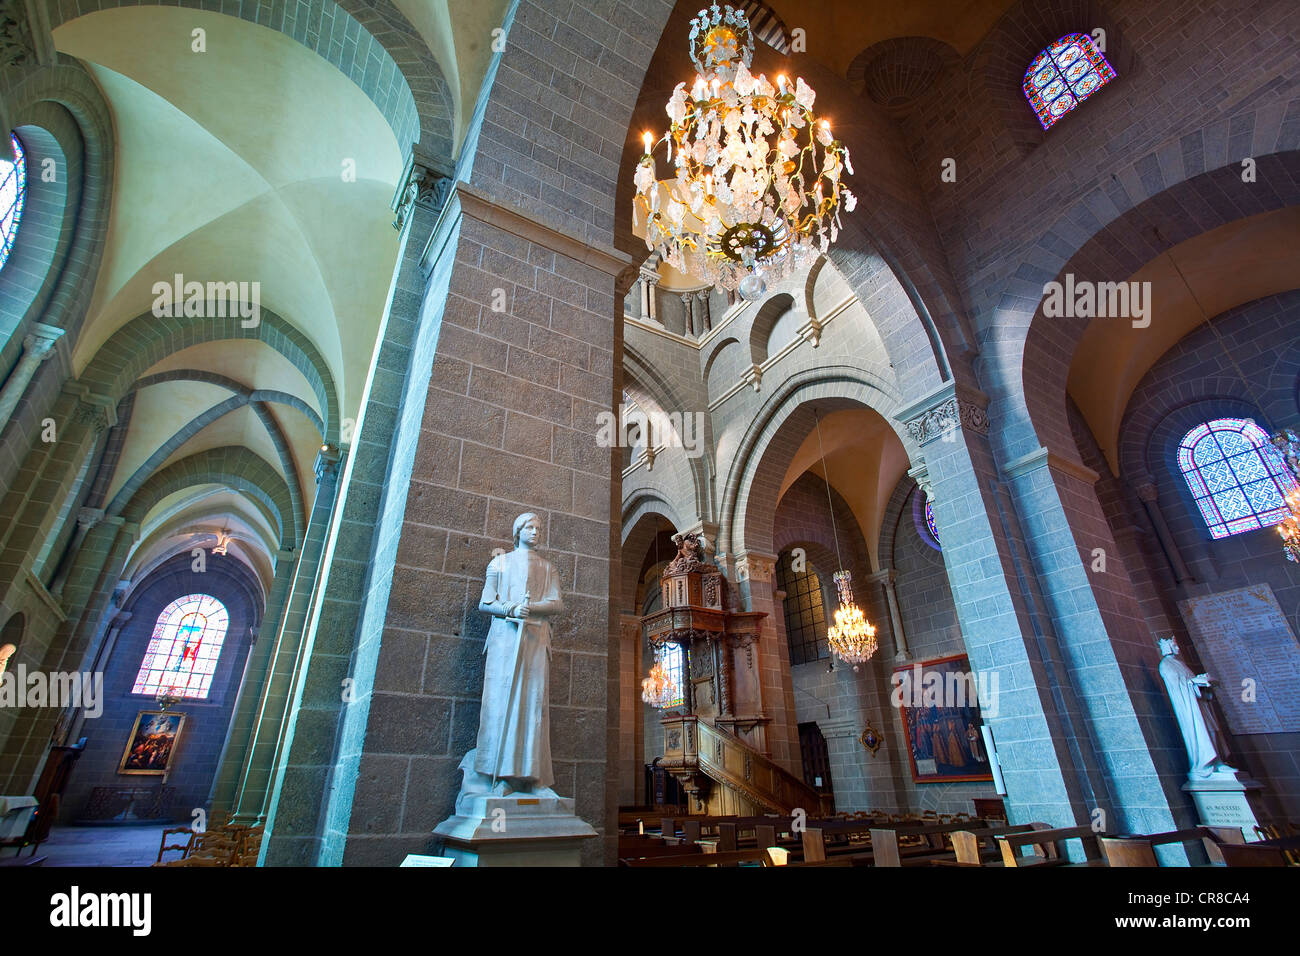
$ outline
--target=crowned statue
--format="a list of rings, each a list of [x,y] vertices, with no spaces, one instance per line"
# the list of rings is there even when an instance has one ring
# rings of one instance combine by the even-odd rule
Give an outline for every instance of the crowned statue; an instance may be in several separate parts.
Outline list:
[[[1203,691],[1210,687],[1211,682],[1207,674],[1194,674],[1178,655],[1179,647],[1173,638],[1164,638],[1157,641],[1162,656],[1158,670],[1168,693],[1190,762],[1189,778],[1201,779],[1222,775],[1235,776],[1236,770],[1223,762],[1222,758],[1227,752],[1217,720]]]
[[[460,763],[465,778],[457,801],[458,813],[472,797],[519,795],[554,797],[549,714],[549,672],[551,645],[551,618],[564,611],[556,569],[535,551],[542,529],[537,514],[524,513],[513,524],[514,551],[494,556],[489,564],[478,610],[493,616],[484,647],[486,662],[477,744]]]

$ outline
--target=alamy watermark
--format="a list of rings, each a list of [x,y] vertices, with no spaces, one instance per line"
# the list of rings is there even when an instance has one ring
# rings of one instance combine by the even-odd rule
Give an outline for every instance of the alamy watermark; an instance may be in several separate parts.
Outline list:
[[[230,318],[239,318],[243,328],[257,328],[260,324],[260,281],[201,282],[185,280],[183,274],[175,274],[172,282],[160,281],[153,284],[152,293],[155,297],[151,312],[155,317]]]
[[[103,672],[28,672],[24,663],[14,668],[6,670],[0,675],[0,708],[23,707],[82,708],[88,720],[97,718],[103,714]]]
[[[892,676],[893,689],[890,698],[891,705],[897,708],[946,708],[979,707],[982,717],[996,718],[998,711],[999,677],[998,671],[982,671],[926,670],[919,663],[908,669],[895,672]]]
[[[621,404],[618,412],[600,412],[597,416],[598,432],[595,440],[601,448],[644,446],[648,448],[665,447],[680,447],[685,449],[686,457],[697,458],[703,456],[704,412],[653,412],[648,414],[635,406]]]
[[[1064,283],[1050,281],[1043,286],[1043,315],[1048,318],[1070,317],[1085,318],[1129,318],[1134,328],[1147,328],[1151,323],[1151,282],[1094,282],[1086,280],[1076,281],[1072,273],[1066,273]]]

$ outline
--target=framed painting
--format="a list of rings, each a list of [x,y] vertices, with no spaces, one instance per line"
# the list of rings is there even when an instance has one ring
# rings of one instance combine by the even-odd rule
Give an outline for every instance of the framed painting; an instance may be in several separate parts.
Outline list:
[[[119,774],[164,775],[171,768],[177,742],[186,720],[186,714],[161,711],[142,711],[138,714],[119,766]]]
[[[894,701],[899,707],[907,740],[912,779],[917,783],[944,783],[970,781],[993,781],[993,775],[981,732],[982,719],[979,706],[979,696],[985,689],[964,655],[955,655],[894,669]]]

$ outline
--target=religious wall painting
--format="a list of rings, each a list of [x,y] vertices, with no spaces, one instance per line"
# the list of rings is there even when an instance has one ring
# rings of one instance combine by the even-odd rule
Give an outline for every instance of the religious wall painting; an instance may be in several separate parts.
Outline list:
[[[956,655],[896,668],[894,674],[895,695],[901,697],[900,713],[907,741],[912,780],[917,783],[944,783],[970,781],[992,781],[993,777],[980,730],[982,722],[974,673],[965,655]]]
[[[148,775],[164,775],[170,770],[174,759],[176,745],[188,715],[182,713],[158,711],[140,711],[137,717],[119,765],[119,774]]]

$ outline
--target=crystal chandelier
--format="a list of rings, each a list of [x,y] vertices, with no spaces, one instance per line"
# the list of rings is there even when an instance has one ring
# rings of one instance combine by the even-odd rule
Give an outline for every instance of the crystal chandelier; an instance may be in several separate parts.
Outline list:
[[[649,676],[642,681],[642,701],[657,708],[662,708],[677,697],[677,688],[662,660],[662,653],[661,649],[656,649],[656,661],[649,671]]]
[[[840,182],[844,172],[853,173],[847,148],[832,136],[830,123],[813,115],[815,91],[799,78],[792,84],[781,74],[773,85],[763,74],[751,75],[754,40],[744,12],[714,4],[691,21],[690,52],[697,74],[690,91],[680,82],[665,108],[672,125],[661,141],[667,143],[667,161],[675,166],[675,178],[658,182],[652,133],[644,133],[645,152],[635,173],[635,213],[645,220],[646,246],[677,270],[754,299],[764,294],[767,278],[782,279],[827,250],[838,237],[840,208],[853,211],[857,198]]]
[[[851,584],[851,573],[841,568],[833,576],[838,594],[840,605],[834,613],[835,624],[828,629],[828,643],[832,652],[857,669],[857,665],[870,659],[877,649],[876,628],[867,621],[854,601]]]
[[[1285,555],[1291,562],[1300,562],[1300,439],[1294,431],[1288,428],[1284,428],[1271,437],[1271,441],[1281,454],[1286,463],[1295,481],[1285,497],[1290,514],[1276,526],[1282,540]]]
[[[843,568],[838,541],[838,534],[820,429],[820,421],[814,409],[818,440],[828,500],[828,505],[836,551],[836,559],[840,567],[834,574],[833,578],[838,594],[839,606],[834,613],[835,624],[828,629],[827,637],[830,650],[857,671],[858,665],[870,659],[877,649],[876,627],[868,622],[853,598],[850,572]]]

